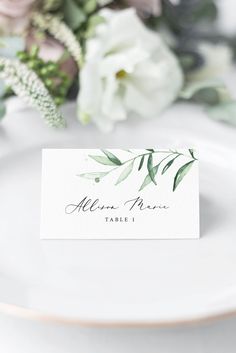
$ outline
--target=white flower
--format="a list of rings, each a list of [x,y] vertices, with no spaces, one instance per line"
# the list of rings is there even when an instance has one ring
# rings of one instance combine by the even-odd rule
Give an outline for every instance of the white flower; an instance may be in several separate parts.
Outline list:
[[[85,63],[80,72],[80,90],[78,100],[78,111],[79,119],[83,122],[93,121],[99,128],[105,131],[110,131],[115,122],[127,119],[129,112],[145,118],[155,117],[175,100],[182,86],[183,80],[183,75],[176,58],[170,51],[158,34],[147,29],[137,16],[134,9],[129,9],[121,11],[113,11],[105,8],[99,13],[105,18],[105,22],[97,27],[95,37],[87,41]]]
[[[203,66],[196,70],[192,72],[189,76],[189,80],[204,80],[214,78],[218,78],[225,74],[232,66],[233,60],[233,53],[231,49],[228,45],[224,44],[214,44],[206,42],[199,43],[198,50],[201,55],[202,55],[204,62]]]

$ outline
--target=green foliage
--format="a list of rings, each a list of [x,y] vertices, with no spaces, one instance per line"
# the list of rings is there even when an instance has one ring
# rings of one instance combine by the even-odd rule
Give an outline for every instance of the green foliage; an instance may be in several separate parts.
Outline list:
[[[231,100],[231,96],[229,92],[223,82],[219,80],[202,80],[198,81],[187,82],[180,94],[180,98],[187,100],[189,100],[203,104],[211,105],[215,105],[223,102]]]
[[[127,167],[123,170],[118,179],[116,183],[117,186],[120,182],[124,181],[128,176],[129,176],[133,169],[134,164],[134,160],[130,162]]]
[[[60,105],[64,103],[69,89],[71,85],[71,80],[60,68],[60,64],[52,61],[46,61],[42,60],[39,56],[39,48],[34,45],[31,48],[30,52],[24,51],[19,51],[17,54],[18,59],[22,62],[26,64],[29,68],[35,71],[35,72],[42,81],[55,101],[56,105]]]
[[[96,156],[90,155],[88,156],[97,162],[104,165],[113,165],[113,166],[117,164],[115,163],[111,160],[105,156]]]
[[[138,170],[139,172],[142,168],[144,162],[145,156],[143,155],[140,160],[139,167],[138,166]]]
[[[194,149],[189,149],[189,152],[192,158],[195,159],[194,153]]]
[[[191,168],[195,160],[193,160],[180,167],[175,176],[174,181],[173,187],[173,191],[175,191],[177,187],[183,179],[187,174]]]
[[[156,186],[155,175],[153,168],[153,152],[151,152],[148,157],[147,166],[148,172],[151,180]]]
[[[1,98],[0,103],[0,120],[5,116],[6,112],[6,107],[4,102]]]
[[[63,8],[62,8],[64,19],[67,25],[74,31],[75,31],[82,26],[81,25],[86,21],[86,14],[83,9],[83,7],[80,7],[75,0],[67,0],[63,2]]]
[[[212,120],[220,121],[234,125],[236,125],[236,101],[232,100],[233,101],[224,102],[207,108],[207,112],[210,118],[214,119]]]
[[[152,182],[152,180],[150,176],[150,173],[148,173],[143,182],[140,188],[139,187],[139,191],[141,191],[148,185]],[[155,166],[152,169],[152,175],[155,177],[158,171],[159,165],[159,164]]]
[[[209,117],[214,120],[219,121],[225,122],[236,126],[236,102],[231,95],[224,83],[220,81],[216,80],[204,80],[202,81],[197,81],[188,83],[184,88],[180,94],[180,98],[202,104],[206,107],[206,111]]]
[[[97,8],[97,0],[86,0],[86,1],[83,5],[83,9],[86,14],[89,15],[94,12],[95,12],[95,11]]]
[[[161,0],[162,8],[161,16],[158,17],[152,16],[146,19],[145,23],[155,30],[164,29],[164,33],[168,33],[167,38],[173,50],[176,54],[182,67],[184,72],[187,73],[204,65],[204,58],[198,49],[198,43],[201,41],[214,41],[223,39],[224,43],[226,38],[220,38],[219,33],[213,33],[213,24],[218,15],[217,0],[181,0],[176,4],[170,0]]]
[[[113,1],[109,0],[50,0],[44,0],[43,7],[43,12],[47,14],[47,13],[51,13],[60,15],[68,27],[72,30],[76,37],[80,42],[83,48],[84,47],[86,39],[91,37],[94,35],[96,26],[105,20],[97,13],[99,9],[110,4]]]
[[[132,172],[134,168],[135,161],[139,160],[138,169],[139,172],[144,165],[145,158],[147,155],[147,174],[144,179],[139,189],[139,193],[142,190],[151,183],[157,185],[155,178],[157,175],[160,166],[163,162],[167,160],[166,164],[162,170],[162,175],[169,169],[177,158],[185,155],[177,151],[167,150],[163,150],[165,151],[150,149],[146,149],[147,152],[138,155],[134,154],[132,158],[122,161],[116,156],[111,152],[107,150],[101,150],[105,156],[99,156],[89,155],[89,157],[97,162],[106,166],[113,166],[113,168],[105,172],[101,172],[85,173],[79,175],[80,177],[94,180],[95,182],[99,182],[101,178],[106,176],[113,171],[121,168],[121,173],[116,181],[115,186],[127,179]],[[194,149],[188,149],[189,154],[185,156],[191,160],[187,163],[182,166],[177,172],[174,179],[173,192],[175,190],[184,177],[188,172],[193,163],[197,160],[194,155]],[[153,156],[156,154],[167,155],[159,161],[154,167],[153,162]],[[129,150],[125,150],[127,153],[133,153]]]
[[[42,10],[46,12],[50,11],[54,11],[58,10],[61,6],[63,2],[63,0],[43,0],[42,6]]]
[[[101,17],[96,14],[99,7],[97,0],[64,0],[62,8],[62,12],[66,23],[75,33],[78,39],[83,40],[91,36],[94,32],[95,26],[101,22]]]
[[[90,16],[88,20],[86,25],[86,29],[84,33],[84,38],[87,39],[91,37],[95,34],[96,26],[104,22],[104,18],[101,16],[97,14],[92,14],[94,15]]]
[[[179,4],[175,5],[174,6],[170,0],[162,0],[162,19],[175,34],[182,35],[190,35],[187,32],[189,29],[194,30],[202,26],[203,23],[207,25],[211,22],[216,20],[217,16],[217,8],[215,0],[180,0]]]
[[[109,151],[104,149],[104,150],[101,151],[108,157],[108,158],[112,163],[116,165],[120,165],[122,164],[120,160],[115,155]]]
[[[179,156],[175,157],[169,161],[168,162],[164,167],[162,171],[162,175],[170,168],[175,160],[175,159]]]
[[[109,172],[95,172],[91,173],[87,173],[81,174],[79,176],[83,178],[93,180],[97,182],[99,182],[101,178],[105,177],[108,173]]]

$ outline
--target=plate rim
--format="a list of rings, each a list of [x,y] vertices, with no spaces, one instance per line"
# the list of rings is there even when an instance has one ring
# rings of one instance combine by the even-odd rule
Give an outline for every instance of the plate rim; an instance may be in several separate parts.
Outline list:
[[[66,316],[51,314],[47,314],[42,311],[35,309],[31,309],[24,306],[0,302],[0,314],[2,314],[32,321],[70,326],[75,326],[93,328],[169,328],[193,326],[207,324],[227,319],[236,317],[236,308],[228,310],[223,310],[210,314],[201,314],[195,317],[172,320],[136,320],[103,320],[90,319],[88,320],[80,318],[70,318]]]

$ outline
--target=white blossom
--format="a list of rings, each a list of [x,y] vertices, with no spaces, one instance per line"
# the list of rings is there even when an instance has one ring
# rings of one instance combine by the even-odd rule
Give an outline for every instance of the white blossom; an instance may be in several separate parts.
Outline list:
[[[97,26],[95,37],[87,41],[84,64],[80,72],[80,90],[78,100],[78,118],[83,122],[93,121],[99,128],[105,131],[110,131],[115,122],[125,120],[131,114],[145,118],[156,117],[177,98],[183,82],[183,76],[182,71],[176,58],[158,34],[147,29],[138,17],[134,9],[115,11],[104,9],[99,13],[105,18],[105,22]]]

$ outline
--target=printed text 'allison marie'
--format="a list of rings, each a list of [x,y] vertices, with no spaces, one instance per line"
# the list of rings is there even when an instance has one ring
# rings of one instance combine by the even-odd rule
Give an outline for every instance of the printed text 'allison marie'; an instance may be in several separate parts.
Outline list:
[[[84,212],[93,212],[107,210],[115,210],[123,208],[127,209],[129,211],[134,211],[157,210],[165,210],[170,207],[166,205],[161,205],[157,203],[155,204],[150,204],[140,197],[139,196],[135,198],[123,201],[119,204],[113,204],[111,203],[107,204],[102,203],[99,198],[95,199],[92,199],[87,196],[85,196],[82,200],[77,203],[70,203],[66,205],[65,209],[65,213],[70,214]]]

